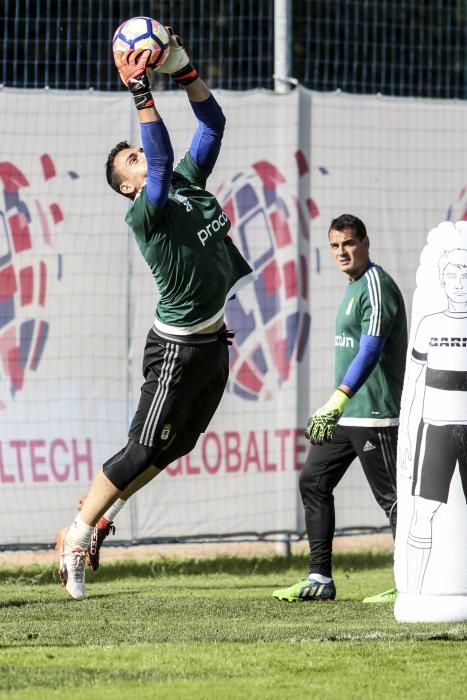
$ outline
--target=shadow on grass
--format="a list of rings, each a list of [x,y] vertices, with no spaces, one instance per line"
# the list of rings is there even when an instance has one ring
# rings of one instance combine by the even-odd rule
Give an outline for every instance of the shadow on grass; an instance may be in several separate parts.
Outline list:
[[[31,605],[30,604],[30,600],[26,599],[8,599],[0,602],[0,609],[13,608],[19,608]]]
[[[274,556],[270,557],[248,557],[220,556],[211,558],[193,559],[162,558],[141,561],[129,560],[105,564],[100,568],[98,574],[87,570],[87,581],[105,582],[127,577],[148,578],[171,576],[191,576],[216,574],[237,575],[257,575],[278,574],[295,571],[299,576],[306,572],[308,564],[308,555],[293,555],[289,557]],[[393,555],[389,552],[358,551],[349,553],[339,553],[334,556],[334,569],[339,570],[350,571],[382,568],[393,564]],[[59,581],[55,564],[44,567],[35,565],[27,567],[9,568],[0,569],[0,583],[35,584],[35,585],[48,584]]]

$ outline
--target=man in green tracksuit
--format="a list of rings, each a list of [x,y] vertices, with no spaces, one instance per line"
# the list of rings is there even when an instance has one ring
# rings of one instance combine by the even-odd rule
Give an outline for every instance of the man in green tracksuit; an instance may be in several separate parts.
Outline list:
[[[337,313],[335,343],[335,390],[327,403],[313,414],[308,422],[307,436],[313,444],[300,477],[300,491],[305,511],[306,526],[310,549],[310,563],[309,576],[291,587],[274,591],[273,596],[282,600],[333,600],[337,591],[332,576],[332,544],[335,526],[333,491],[357,456],[376,499],[388,517],[394,534],[396,522],[396,449],[399,415],[407,346],[407,320],[402,295],[393,279],[379,266],[371,262],[369,254],[369,241],[364,223],[355,216],[344,214],[332,221],[328,236],[332,254],[339,269],[346,274],[349,283]]]

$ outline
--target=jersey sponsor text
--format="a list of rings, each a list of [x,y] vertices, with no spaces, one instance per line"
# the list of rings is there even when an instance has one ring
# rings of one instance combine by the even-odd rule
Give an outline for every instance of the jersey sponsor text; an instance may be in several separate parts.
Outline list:
[[[429,340],[429,347],[467,347],[467,337],[431,337]]]
[[[335,338],[335,347],[348,347],[353,348],[354,346],[354,339],[351,337],[344,334],[340,335],[336,335]]]
[[[217,219],[215,219],[208,223],[205,228],[200,229],[197,234],[201,243],[204,247],[207,240],[215,233],[221,228],[225,226],[229,221],[229,220],[225,212],[222,212]]]

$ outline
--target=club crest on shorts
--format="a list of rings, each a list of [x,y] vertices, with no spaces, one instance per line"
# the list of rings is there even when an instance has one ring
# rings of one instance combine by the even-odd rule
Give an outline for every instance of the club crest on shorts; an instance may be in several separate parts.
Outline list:
[[[171,424],[165,424],[163,427],[161,432],[160,439],[164,441],[168,440],[169,437],[171,432],[172,426]]]

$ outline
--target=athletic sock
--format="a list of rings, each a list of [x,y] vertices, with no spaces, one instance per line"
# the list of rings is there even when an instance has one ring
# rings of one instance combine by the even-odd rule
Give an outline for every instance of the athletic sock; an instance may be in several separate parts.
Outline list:
[[[310,580],[314,580],[322,584],[330,583],[332,581],[332,577],[330,577],[317,573],[310,573],[308,577]]]
[[[84,522],[78,513],[73,523],[65,535],[66,543],[74,549],[79,548],[86,550],[89,546],[94,528],[95,527]]]
[[[113,522],[115,518],[125,505],[127,502],[117,497],[117,499],[107,510],[102,517],[109,523]]]

